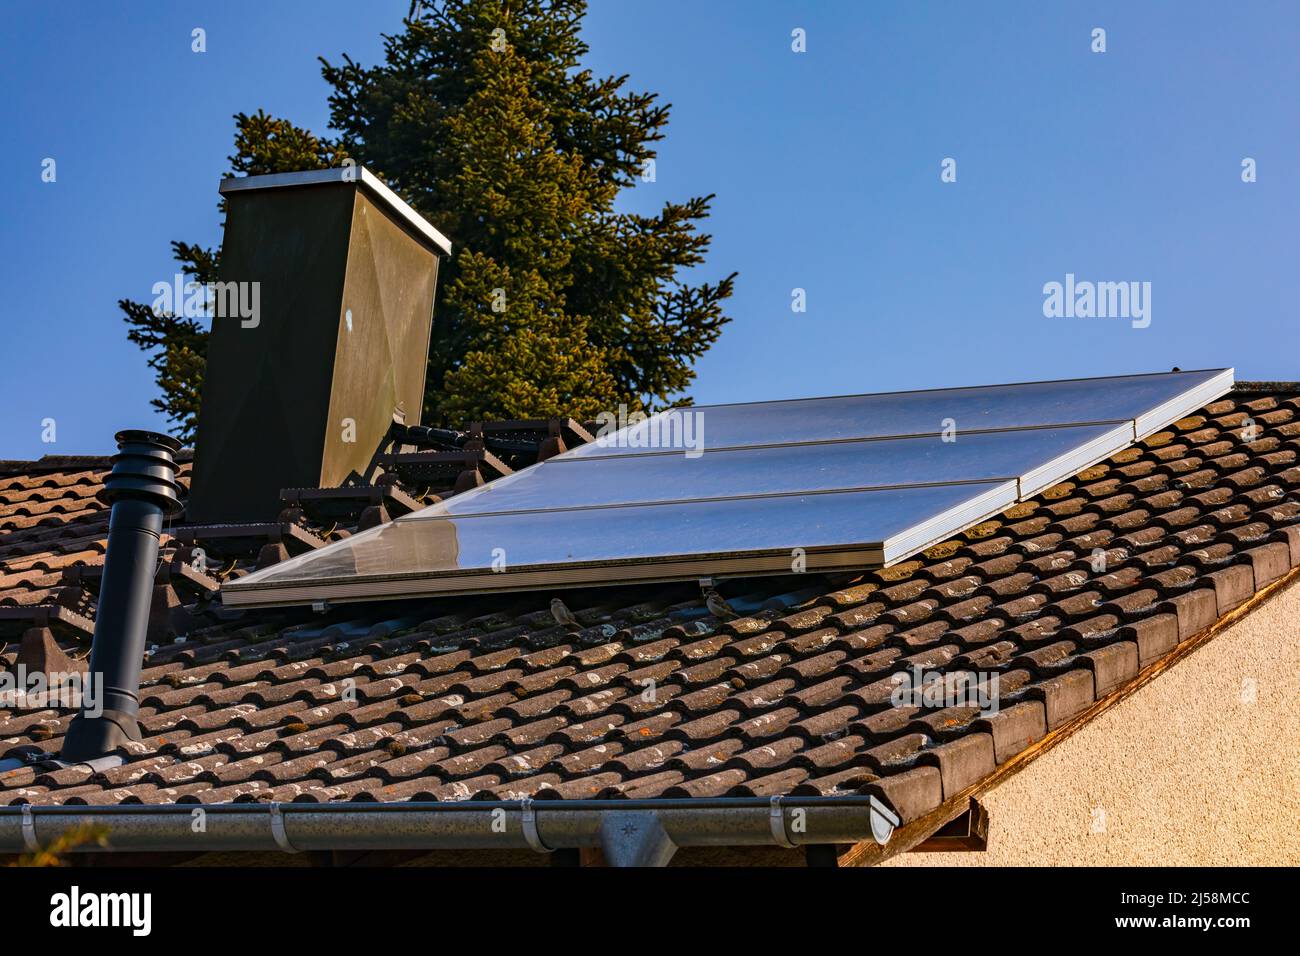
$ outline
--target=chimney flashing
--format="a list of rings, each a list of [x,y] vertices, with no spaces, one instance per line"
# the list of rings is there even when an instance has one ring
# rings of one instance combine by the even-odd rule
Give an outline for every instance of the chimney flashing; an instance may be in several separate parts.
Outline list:
[[[363,166],[344,166],[324,169],[243,177],[229,177],[222,179],[219,190],[222,195],[253,190],[318,185],[344,182],[359,183],[376,202],[394,214],[417,233],[434,251],[450,256],[452,249],[451,242],[382,181]]]

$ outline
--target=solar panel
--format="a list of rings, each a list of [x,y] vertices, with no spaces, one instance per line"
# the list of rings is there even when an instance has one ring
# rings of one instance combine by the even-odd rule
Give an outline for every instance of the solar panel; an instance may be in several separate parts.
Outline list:
[[[225,604],[249,606],[351,600],[885,566],[902,559],[1068,477],[1226,393],[1234,376],[1228,369],[700,407],[667,412],[601,436],[598,440],[382,526],[228,583],[222,589]]]
[[[709,448],[717,448],[940,433],[944,419],[953,419],[963,433],[978,430],[1151,419],[1139,424],[1139,438],[1158,429],[1182,413],[1165,411],[1166,405],[1174,405],[1197,383],[1226,376],[1230,388],[1231,369],[969,387],[709,406],[695,410],[707,410],[705,436]],[[634,452],[657,427],[654,419],[629,428],[619,442],[595,443],[575,449],[573,457],[591,457]]]

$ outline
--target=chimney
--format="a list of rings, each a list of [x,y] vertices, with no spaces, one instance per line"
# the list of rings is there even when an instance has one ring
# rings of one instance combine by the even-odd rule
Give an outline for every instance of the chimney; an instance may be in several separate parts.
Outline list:
[[[126,741],[141,739],[137,723],[139,683],[163,521],[181,512],[174,457],[181,445],[174,438],[148,431],[128,430],[117,433],[118,453],[114,456],[112,470],[98,497],[112,508],[88,676],[94,684],[103,713],[89,714],[84,709],[71,721],[60,756],[67,761],[84,761],[107,755]]]
[[[219,281],[209,292],[216,303],[198,423],[194,474],[185,518],[192,525],[271,521],[279,514],[282,487],[338,487],[354,473],[365,476],[396,418],[411,426],[420,422],[439,256],[450,253],[450,243],[376,177],[359,166],[222,180],[221,191],[228,205]]]

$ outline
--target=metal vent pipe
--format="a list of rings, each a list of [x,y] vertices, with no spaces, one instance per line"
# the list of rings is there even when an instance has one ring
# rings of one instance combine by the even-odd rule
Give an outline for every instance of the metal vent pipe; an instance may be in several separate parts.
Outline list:
[[[114,457],[112,470],[97,497],[112,508],[89,667],[88,680],[94,682],[96,712],[83,709],[70,724],[60,757],[68,761],[86,761],[114,752],[124,741],[141,739],[137,722],[139,684],[163,522],[181,512],[174,456],[181,444],[169,436],[140,429],[117,432],[118,452]]]

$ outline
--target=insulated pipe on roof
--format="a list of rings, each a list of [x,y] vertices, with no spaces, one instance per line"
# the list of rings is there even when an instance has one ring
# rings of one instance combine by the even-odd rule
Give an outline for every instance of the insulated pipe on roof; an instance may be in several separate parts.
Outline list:
[[[181,511],[175,474],[174,455],[182,447],[174,438],[149,431],[125,430],[116,434],[119,450],[113,459],[113,468],[97,497],[112,508],[97,610],[85,700],[94,703],[94,711],[83,708],[70,724],[60,757],[68,761],[86,761],[112,753],[127,740],[139,740],[138,716],[138,690],[163,522]]]
[[[684,799],[596,801],[546,800],[379,804],[175,804],[153,807],[122,805],[90,807],[0,807],[0,852],[29,852],[81,823],[106,827],[108,850],[150,852],[186,850],[195,852],[411,849],[425,850],[530,849],[538,852],[600,846],[611,865],[664,864],[678,846],[799,846],[854,843],[870,839],[885,845],[900,820],[893,810],[874,796],[850,797]]]

